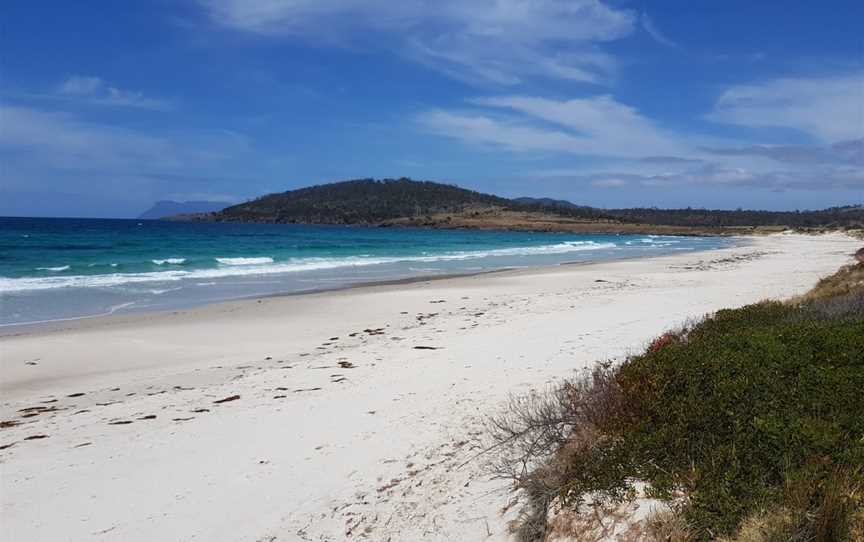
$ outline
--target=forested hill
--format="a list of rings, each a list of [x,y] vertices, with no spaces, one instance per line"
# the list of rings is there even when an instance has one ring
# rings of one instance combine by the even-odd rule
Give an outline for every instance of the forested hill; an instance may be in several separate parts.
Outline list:
[[[608,214],[627,222],[657,225],[699,227],[754,227],[823,228],[864,228],[864,205],[854,205],[811,211],[776,211],[742,210],[674,209],[641,208],[621,209],[605,209]]]
[[[642,208],[628,209],[601,209],[577,205],[568,201],[545,198],[525,198],[509,199],[441,183],[400,179],[359,179],[320,185],[267,195],[217,212],[178,216],[172,219],[235,222],[321,224],[393,225],[444,228],[458,228],[605,233],[712,234],[726,234],[780,231],[787,228],[846,229],[864,229],[864,206],[837,207],[818,211],[770,211]]]
[[[494,210],[542,210],[543,205],[523,205],[515,201],[446,184],[402,178],[381,180],[363,179],[332,183],[267,195],[248,202],[230,207],[213,214],[213,219],[220,221],[243,222],[343,224],[378,224],[388,221],[418,217],[431,217],[444,214],[457,214]],[[602,212],[588,208],[574,207],[563,212],[567,216],[590,218],[602,216]]]

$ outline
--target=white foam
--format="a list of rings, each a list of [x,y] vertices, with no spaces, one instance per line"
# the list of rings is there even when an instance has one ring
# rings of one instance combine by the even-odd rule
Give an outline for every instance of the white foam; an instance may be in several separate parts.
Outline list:
[[[178,265],[182,264],[186,262],[186,258],[167,258],[165,259],[153,259],[152,262],[157,265],[166,265],[164,264],[173,265]],[[112,264],[113,267],[117,264]]]
[[[673,244],[680,243],[679,239],[669,236],[648,235],[650,236],[628,241],[623,244],[630,246],[638,244],[647,245],[643,248],[654,248],[665,247]]]
[[[233,258],[214,258],[219,263],[225,265],[233,266],[256,265],[266,264],[274,262],[273,258],[267,257],[237,257]]]
[[[450,261],[460,261],[490,257],[522,256],[556,254],[585,251],[614,249],[618,246],[613,243],[598,243],[591,241],[568,241],[551,245],[547,245],[473,251],[458,251],[433,255],[370,257],[353,256],[336,258],[297,258],[277,263],[268,257],[232,258],[215,258],[222,266],[213,268],[192,270],[173,269],[164,271],[135,273],[117,273],[94,275],[77,275],[58,277],[46,277],[0,278],[0,293],[17,292],[27,290],[41,290],[70,287],[87,288],[109,287],[132,283],[177,281],[185,279],[209,279],[233,276],[276,274],[412,262],[427,263]]]
[[[111,306],[106,312],[105,314],[112,314],[119,310],[135,305],[138,302],[127,302]]]
[[[61,272],[69,269],[70,268],[69,264],[64,266],[50,267],[39,267],[35,269],[37,270],[48,271],[57,272]]]
[[[175,288],[155,289],[149,290],[149,294],[150,293],[154,295],[159,295],[173,291],[181,290],[182,288],[183,287],[179,287]]]

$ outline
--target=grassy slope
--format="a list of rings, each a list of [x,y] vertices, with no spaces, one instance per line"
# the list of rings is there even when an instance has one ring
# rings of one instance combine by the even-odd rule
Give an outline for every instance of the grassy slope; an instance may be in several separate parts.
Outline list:
[[[386,221],[384,225],[413,226],[447,229],[474,229],[555,232],[590,233],[621,233],[671,235],[738,235],[775,233],[785,230],[781,227],[697,227],[632,223],[621,222],[613,219],[585,218],[558,215],[548,212],[526,211],[498,208],[470,208],[459,212],[439,213],[417,217],[404,217]]]

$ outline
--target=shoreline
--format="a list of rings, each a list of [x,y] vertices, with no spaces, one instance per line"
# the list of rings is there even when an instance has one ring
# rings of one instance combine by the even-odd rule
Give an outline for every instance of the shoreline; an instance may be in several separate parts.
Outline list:
[[[167,314],[192,311],[196,309],[226,303],[251,302],[258,299],[262,299],[311,295],[349,290],[359,288],[372,288],[382,286],[397,286],[410,284],[497,274],[502,273],[527,273],[566,266],[591,265],[620,261],[660,258],[682,254],[693,254],[721,250],[716,248],[701,248],[656,255],[624,256],[585,261],[564,261],[556,264],[532,265],[521,267],[505,267],[487,270],[446,273],[435,275],[420,275],[395,279],[376,279],[345,284],[340,286],[315,288],[300,291],[271,293],[260,295],[244,295],[239,297],[182,305],[168,309],[143,309],[122,311],[122,308],[98,314],[27,322],[0,324],[0,338],[46,332],[74,329],[74,322],[83,321],[97,321],[127,317]],[[735,239],[738,243],[728,248],[743,247],[758,237],[754,235],[729,235],[725,238]]]
[[[529,269],[522,268],[505,267],[505,268],[463,273],[450,273],[439,275],[424,275],[399,279],[384,279],[353,283],[341,286],[290,292],[272,293],[260,295],[252,295],[201,303],[169,309],[140,310],[124,312],[111,312],[87,316],[74,317],[40,321],[5,324],[0,324],[0,338],[46,332],[47,333],[72,329],[65,327],[61,329],[41,329],[47,326],[83,320],[89,321],[115,319],[138,316],[143,317],[194,311],[201,308],[224,304],[250,302],[260,299],[266,299],[320,294],[369,287],[409,285],[415,283],[477,276]],[[569,265],[581,263],[591,264],[601,262],[572,262],[558,265]],[[14,328],[22,333],[7,333],[3,331]],[[541,269],[554,266],[537,266],[530,269]]]
[[[506,483],[489,478],[483,458],[471,460],[483,447],[485,417],[506,403],[508,395],[542,388],[601,362],[639,351],[652,338],[692,317],[769,298],[786,298],[801,293],[851,259],[860,242],[841,235],[806,236],[794,234],[757,238],[749,245],[698,252],[504,272],[221,303],[178,312],[111,316],[55,330],[1,338],[3,377],[0,388],[0,473],[4,482],[0,503],[5,531],[13,539],[133,540],[319,540],[348,539],[508,540],[507,524],[514,512]]]

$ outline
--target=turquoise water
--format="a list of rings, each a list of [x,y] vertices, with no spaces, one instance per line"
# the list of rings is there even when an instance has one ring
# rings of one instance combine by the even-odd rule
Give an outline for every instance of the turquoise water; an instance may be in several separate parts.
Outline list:
[[[536,266],[706,249],[731,244],[729,239],[632,235],[582,235],[542,233],[288,225],[184,223],[138,220],[0,218],[0,324],[4,325],[121,312],[178,308],[236,298],[334,288],[357,283],[453,273],[469,273],[512,267]]]

